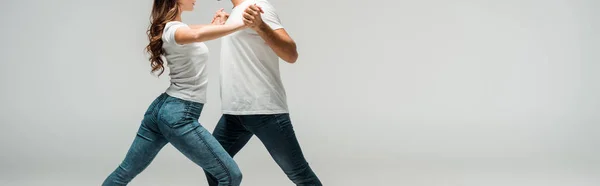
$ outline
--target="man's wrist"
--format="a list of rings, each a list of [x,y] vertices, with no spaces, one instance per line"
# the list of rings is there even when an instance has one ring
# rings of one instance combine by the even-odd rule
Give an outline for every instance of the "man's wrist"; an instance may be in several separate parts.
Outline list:
[[[255,30],[258,32],[264,32],[268,31],[270,27],[264,22],[262,22],[262,23],[255,27]]]

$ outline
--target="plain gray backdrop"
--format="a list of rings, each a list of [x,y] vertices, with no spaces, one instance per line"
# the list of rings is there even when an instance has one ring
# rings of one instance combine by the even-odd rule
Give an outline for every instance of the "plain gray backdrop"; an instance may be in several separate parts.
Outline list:
[[[278,10],[285,27],[298,44],[300,57],[295,65],[281,63],[282,78],[287,92],[292,121],[306,157],[325,185],[332,186],[600,186],[600,41],[600,2],[595,0],[435,0],[413,1],[270,0]],[[134,137],[145,110],[154,98],[166,89],[169,80],[167,75],[158,78],[150,74],[150,65],[143,50],[147,42],[146,33],[152,1],[4,0],[0,4],[1,34],[0,67],[0,185],[28,186],[47,185],[66,186],[99,185],[122,160]],[[206,185],[203,171],[168,144],[148,168],[129,184],[141,186],[176,185]],[[276,186],[293,185],[273,161],[258,139],[254,138],[235,158],[244,174],[243,186]],[[211,132],[221,115],[218,82],[220,41],[207,42],[210,52],[208,101],[199,120]],[[232,6],[230,1],[197,0],[195,12],[184,13],[184,22],[191,24],[208,24],[215,11],[222,7],[229,12]]]

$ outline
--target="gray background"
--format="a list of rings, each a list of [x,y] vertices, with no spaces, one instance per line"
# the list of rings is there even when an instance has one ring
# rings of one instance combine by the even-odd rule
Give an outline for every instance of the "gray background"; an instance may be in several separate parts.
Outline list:
[[[600,110],[600,55],[599,2],[594,0],[451,0],[404,1],[272,0],[290,34],[298,42],[300,57],[296,65],[282,64],[281,69],[296,132],[307,158],[324,183],[330,186],[509,186],[600,186]],[[145,34],[152,1],[4,0],[0,3],[1,30],[0,72],[0,185],[98,185],[121,161],[134,137],[143,113],[152,100],[168,86],[168,76],[157,78],[149,73],[149,63],[143,50],[148,41]],[[202,170],[168,144],[148,168],[133,181],[130,185],[206,185]],[[260,142],[255,137],[236,158],[244,174],[243,186],[275,186],[292,185],[272,160]],[[208,102],[199,121],[211,132],[220,116],[220,101],[218,95],[219,41],[207,42],[210,52]],[[191,24],[208,23],[218,8],[231,9],[231,2],[198,0],[195,12],[184,14],[184,21]]]

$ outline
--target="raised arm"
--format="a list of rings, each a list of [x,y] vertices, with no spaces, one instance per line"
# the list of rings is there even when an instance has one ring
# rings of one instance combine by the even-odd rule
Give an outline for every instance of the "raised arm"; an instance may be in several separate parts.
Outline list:
[[[191,25],[187,27],[182,27],[176,28],[174,35],[174,39],[177,44],[186,44],[196,42],[202,42],[211,40],[219,38],[237,31],[248,27],[248,25],[242,24],[223,25],[224,21],[226,20],[229,15],[222,10],[221,8],[214,17],[211,25]]]
[[[274,30],[268,25],[263,22],[256,30],[257,32],[269,46],[280,58],[289,63],[295,63],[298,57],[298,55],[295,41],[290,37],[286,31],[282,28]]]
[[[289,63],[295,63],[298,57],[297,47],[295,42],[289,35],[280,23],[278,16],[272,6],[266,1],[258,5],[252,5],[247,8],[244,14],[245,23],[251,25],[251,28],[255,30],[268,45],[280,58]],[[261,11],[263,14],[261,17]]]
[[[202,42],[211,40],[219,38],[239,30],[246,28],[245,24],[238,24],[234,25],[208,25],[197,28],[182,27],[178,28],[175,32],[175,41],[179,44],[187,44],[195,42]]]

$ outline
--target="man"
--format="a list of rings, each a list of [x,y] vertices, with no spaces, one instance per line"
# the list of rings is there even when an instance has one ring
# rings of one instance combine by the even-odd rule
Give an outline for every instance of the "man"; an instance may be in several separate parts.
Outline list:
[[[304,157],[294,132],[288,110],[285,91],[279,74],[279,58],[289,63],[295,63],[298,57],[295,43],[284,29],[274,8],[267,0],[232,0],[234,7],[225,24],[232,24],[244,22],[251,22],[253,26],[249,29],[236,32],[222,38],[221,61],[221,74],[220,83],[223,115],[214,130],[213,135],[232,157],[241,150],[253,135],[257,136],[265,146],[272,157],[291,181],[297,185],[308,186],[321,186],[322,184],[310,167]],[[217,183],[213,176],[207,173],[208,181],[211,186],[216,186]],[[253,19],[252,15],[263,15],[257,18]]]

